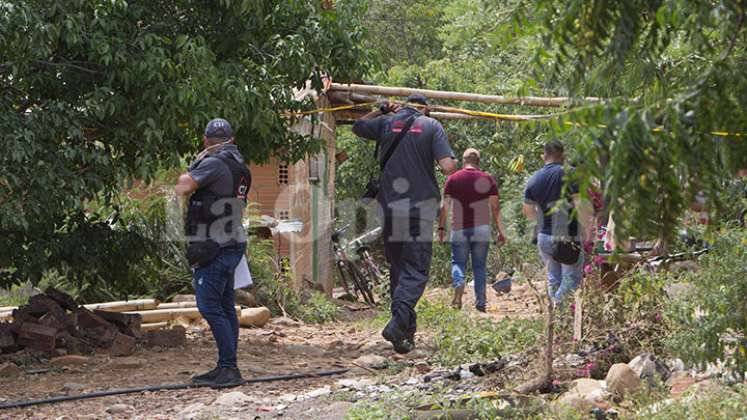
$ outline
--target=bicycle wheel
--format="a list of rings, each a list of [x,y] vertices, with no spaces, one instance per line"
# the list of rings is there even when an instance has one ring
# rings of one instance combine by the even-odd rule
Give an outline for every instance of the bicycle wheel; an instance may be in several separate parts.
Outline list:
[[[360,270],[355,264],[351,263],[348,266],[354,278],[356,278],[356,284],[359,288],[364,299],[368,304],[374,305],[375,301],[369,280]]]
[[[370,256],[365,259],[366,270],[370,278],[370,283],[374,286],[380,285],[384,281],[384,276],[378,266],[373,260]]]
[[[350,275],[346,274],[346,270],[343,268],[346,266],[346,262],[340,261],[336,264],[337,266],[340,277],[340,280],[344,289],[346,293],[352,296],[357,300],[359,292],[356,286],[356,281],[357,280],[353,279],[353,283],[352,292],[351,291],[350,282],[347,281]]]

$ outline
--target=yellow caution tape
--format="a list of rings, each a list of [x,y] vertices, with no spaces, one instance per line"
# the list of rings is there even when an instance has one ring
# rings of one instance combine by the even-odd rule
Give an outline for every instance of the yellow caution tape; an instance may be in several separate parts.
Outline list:
[[[361,107],[369,106],[377,104],[379,102],[369,102],[365,103],[361,103],[348,105],[336,106],[338,107],[319,108],[307,111],[289,112],[283,113],[283,116],[295,116],[308,115],[320,113],[325,112],[332,112],[351,109]]]
[[[443,111],[481,117],[492,118],[496,120],[520,122],[541,121],[546,121],[557,117],[564,113],[537,115],[525,115],[503,114],[480,111],[476,111],[462,108],[443,106],[432,106],[431,108],[437,111]],[[324,112],[333,112],[375,105],[380,102],[368,102],[362,103],[323,108],[319,108],[307,111],[289,112],[282,114],[287,117],[292,116],[309,115]],[[723,131],[711,131],[712,135],[723,137],[742,137],[746,135],[742,133],[734,133]],[[568,121],[563,124],[579,127],[586,127],[585,125]],[[651,130],[654,132],[663,132],[663,127],[657,127]],[[609,128],[604,124],[596,124],[595,128]],[[410,104],[408,105],[419,107],[426,107],[419,104]]]
[[[732,133],[724,131],[711,131],[710,134],[715,136],[726,137],[731,137],[729,136],[737,137],[741,137],[746,134],[740,133]],[[571,125],[582,128],[586,126],[582,124],[566,121],[565,124],[567,125]],[[663,127],[656,127],[651,129],[651,131],[656,133],[664,131]],[[604,124],[597,124],[596,127],[599,128],[608,128],[608,126]]]

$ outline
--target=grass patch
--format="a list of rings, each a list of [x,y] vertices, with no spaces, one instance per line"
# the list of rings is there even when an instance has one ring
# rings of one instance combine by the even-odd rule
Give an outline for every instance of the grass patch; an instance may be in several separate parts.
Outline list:
[[[20,306],[26,304],[34,289],[30,282],[25,285],[14,285],[8,290],[0,289],[0,307],[9,306]]]
[[[453,309],[444,301],[422,300],[418,306],[418,320],[420,329],[429,330],[435,334],[434,343],[438,350],[435,356],[440,363],[445,366],[452,366],[468,362],[484,361],[496,358],[506,353],[514,353],[519,352],[539,342],[542,336],[543,324],[542,319],[505,319],[496,322],[489,318],[472,316],[467,312]]]
[[[662,402],[657,405],[650,404],[639,408],[630,418],[637,419],[657,420],[680,419],[725,419],[744,418],[747,414],[747,385],[741,384],[731,388],[724,388],[716,392],[712,392],[705,395],[690,394],[669,404]]]
[[[445,299],[427,299],[423,298],[416,308],[418,319],[418,330],[433,336],[433,343],[438,351],[434,358],[444,366],[453,366],[468,362],[487,361],[498,357],[503,354],[520,352],[539,342],[543,336],[544,321],[540,318],[524,319],[512,319],[506,318],[500,321],[495,321],[490,318],[473,314],[468,311],[452,309]],[[389,320],[389,312],[382,312],[374,318],[359,321],[358,327],[362,329],[380,331]]]
[[[321,324],[335,321],[340,312],[340,308],[335,303],[330,300],[322,293],[314,291],[309,299],[299,307],[300,317],[304,322],[309,323]]]

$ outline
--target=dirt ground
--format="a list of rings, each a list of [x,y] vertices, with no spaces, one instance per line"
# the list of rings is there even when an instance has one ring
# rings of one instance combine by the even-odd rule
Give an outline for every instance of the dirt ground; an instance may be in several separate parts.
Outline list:
[[[135,418],[148,419],[197,418],[216,418],[190,412],[190,406],[197,411],[201,407],[214,405],[223,394],[239,391],[250,397],[220,412],[216,417],[245,419],[282,417],[296,419],[341,418],[352,403],[316,398],[294,401],[291,396],[307,394],[328,386],[334,389],[340,379],[381,375],[371,370],[355,366],[353,360],[364,355],[378,355],[390,360],[402,360],[380,336],[378,331],[364,322],[349,321],[326,325],[284,325],[270,324],[262,329],[241,329],[239,349],[239,366],[245,378],[349,368],[350,372],[339,376],[250,384],[228,390],[217,391],[206,388],[133,394],[35,406],[29,408],[0,411],[0,419]],[[43,371],[51,365],[41,362],[30,363],[25,370],[42,369],[42,373],[27,373],[19,379],[11,380],[0,378],[0,403],[44,398],[120,388],[189,382],[191,375],[213,368],[216,354],[210,331],[190,333],[186,346],[174,348],[140,348],[130,357],[111,357],[105,354],[93,355],[87,364]],[[507,316],[530,316],[536,314],[536,300],[530,288],[518,286],[507,296],[498,297],[489,289],[488,316],[499,318]],[[433,350],[419,344],[419,349],[406,357],[413,363],[427,359]],[[473,311],[474,295],[471,290],[465,294],[465,310]],[[376,312],[370,310],[353,314],[355,318],[375,317]],[[428,290],[428,295],[449,294],[448,289]],[[418,342],[425,344],[428,340],[419,333]]]

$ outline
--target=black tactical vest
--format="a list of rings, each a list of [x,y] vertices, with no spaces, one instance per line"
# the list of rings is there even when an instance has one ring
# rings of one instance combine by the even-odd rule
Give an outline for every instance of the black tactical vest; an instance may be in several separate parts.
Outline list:
[[[225,233],[229,234],[233,232],[235,228],[234,223],[241,223],[240,214],[233,214],[234,211],[241,211],[247,202],[247,195],[251,186],[251,174],[245,164],[237,161],[230,153],[219,153],[211,157],[219,158],[229,169],[233,178],[232,194],[228,196],[219,195],[207,189],[199,189],[190,197],[186,225],[186,233],[191,242],[200,242],[210,240],[210,238],[199,238],[199,235],[205,235],[205,232],[209,232],[210,226],[219,219],[230,220],[225,226]],[[224,201],[223,207],[213,208],[216,201]]]

